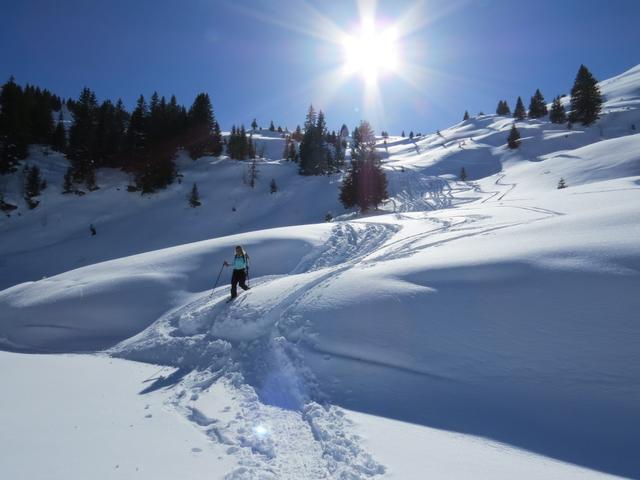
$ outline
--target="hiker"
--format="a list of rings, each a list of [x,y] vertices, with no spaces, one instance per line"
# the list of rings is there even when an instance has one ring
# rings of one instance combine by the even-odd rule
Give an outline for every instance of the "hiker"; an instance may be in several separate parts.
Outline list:
[[[233,271],[231,281],[231,299],[236,298],[237,296],[237,285],[239,284],[242,289],[245,290],[251,289],[245,283],[248,271],[248,261],[249,257],[240,245],[235,247],[235,255],[232,263],[231,264],[225,260],[224,262],[224,266],[233,266]]]

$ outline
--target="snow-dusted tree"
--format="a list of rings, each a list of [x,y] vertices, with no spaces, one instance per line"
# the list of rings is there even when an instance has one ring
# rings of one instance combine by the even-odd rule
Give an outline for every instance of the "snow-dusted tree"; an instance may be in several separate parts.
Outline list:
[[[521,97],[518,97],[516,103],[516,104],[513,115],[516,120],[523,120],[526,116],[526,111],[523,103]]]
[[[570,118],[572,122],[580,122],[584,125],[590,125],[598,119],[602,106],[602,96],[596,80],[586,66],[581,65],[575,79],[571,92],[571,109]]]
[[[529,108],[529,118],[540,118],[546,115],[548,112],[544,98],[542,94],[538,88],[533,97],[531,97]]]
[[[189,203],[192,208],[196,207],[201,206],[199,191],[198,190],[197,185],[194,181],[189,198]]]
[[[559,124],[563,123],[567,120],[565,109],[563,105],[560,100],[558,95],[553,101],[549,115],[550,121],[553,123]]]
[[[564,179],[565,178],[561,178],[558,183],[557,189],[563,189],[567,187],[566,183]]]
[[[511,128],[508,138],[507,144],[510,149],[516,149],[519,147],[520,143],[520,134],[514,123]]]

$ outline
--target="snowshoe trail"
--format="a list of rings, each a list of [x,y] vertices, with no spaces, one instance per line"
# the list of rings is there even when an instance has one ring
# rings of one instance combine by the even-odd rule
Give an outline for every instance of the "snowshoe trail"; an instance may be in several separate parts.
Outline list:
[[[112,354],[139,361],[169,364],[179,370],[159,381],[161,386],[169,383],[176,392],[171,403],[213,441],[227,445],[227,453],[237,457],[238,467],[226,477],[230,479],[369,478],[383,473],[385,469],[360,447],[358,438],[350,432],[350,423],[338,407],[321,405],[323,394],[297,350],[296,342],[306,335],[304,320],[295,314],[296,304],[310,292],[356,265],[364,258],[380,249],[399,230],[398,226],[366,222],[336,223],[326,242],[304,256],[290,274],[261,277],[252,281],[252,290],[240,293],[233,302],[227,303],[228,287],[224,286],[203,295],[167,314],[143,332],[112,349]],[[219,395],[232,400],[232,405],[211,405]],[[238,412],[234,417],[224,419],[228,411]]]

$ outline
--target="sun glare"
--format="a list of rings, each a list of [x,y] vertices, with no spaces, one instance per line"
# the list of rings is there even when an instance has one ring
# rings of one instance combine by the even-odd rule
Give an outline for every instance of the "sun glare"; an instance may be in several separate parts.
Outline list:
[[[347,74],[360,74],[368,82],[375,82],[380,74],[388,72],[396,72],[399,66],[398,34],[393,27],[382,29],[376,26],[372,19],[364,19],[358,32],[352,35],[346,35],[342,43],[344,55],[344,68]]]

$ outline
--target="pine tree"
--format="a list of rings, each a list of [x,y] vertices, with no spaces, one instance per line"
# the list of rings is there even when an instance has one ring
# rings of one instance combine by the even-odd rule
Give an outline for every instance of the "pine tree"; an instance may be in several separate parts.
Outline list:
[[[603,101],[601,93],[596,80],[586,66],[581,65],[575,79],[571,92],[571,107],[570,120],[573,122],[580,122],[586,126],[593,124],[599,117]]]
[[[414,138],[414,134],[413,131],[410,131],[409,138],[412,139]]]
[[[73,108],[73,122],[69,130],[68,153],[68,157],[72,164],[74,178],[78,181],[85,181],[91,172],[95,170],[99,157],[99,146],[97,139],[99,116],[99,110],[97,100],[94,92],[85,87],[82,91],[78,99]]]
[[[255,131],[257,130],[258,126],[257,120],[254,118],[251,124],[252,130]]]
[[[462,167],[460,172],[459,177],[460,181],[464,181],[463,182],[467,180],[467,175],[466,171],[464,167]]]
[[[248,173],[248,178],[249,186],[254,189],[259,172],[257,165],[257,160],[254,158],[250,164],[249,166]]]
[[[519,147],[520,143],[520,134],[516,127],[514,122],[511,128],[508,138],[508,147],[511,149],[515,149]]]
[[[521,97],[518,97],[517,100],[513,115],[516,120],[521,120],[525,119],[526,115],[526,111],[523,103]]]
[[[189,203],[192,208],[196,207],[201,206],[199,191],[198,190],[197,185],[194,181],[193,185],[189,198]]]
[[[468,111],[465,111],[463,118],[464,121],[469,120],[470,117]]]
[[[61,111],[58,116],[58,121],[55,129],[52,135],[51,142],[52,148],[56,151],[60,152],[64,152],[66,149],[67,140],[66,139],[66,132],[63,123],[63,117]]]
[[[319,175],[329,172],[331,163],[331,150],[326,139],[326,124],[324,114],[321,110],[317,114],[311,105],[308,111],[305,123],[305,131],[299,149],[299,173],[302,175]]]
[[[278,190],[278,188],[275,179],[272,178],[270,184],[270,193],[273,194],[277,192]]]
[[[2,87],[0,94],[0,174],[6,174],[15,171],[16,166],[20,160],[27,158],[30,135],[28,106],[26,105],[24,93],[21,87],[16,84],[14,78],[12,76]]]
[[[504,116],[509,116],[512,114],[511,113],[510,109],[506,100],[500,100],[497,107],[496,112],[497,115]]]
[[[346,139],[349,135],[349,130],[346,124],[343,124],[340,130],[340,136],[342,139]]]
[[[73,176],[72,169],[73,168],[69,167],[66,172],[64,176],[63,190],[63,194],[73,193]]]
[[[402,137],[404,138],[406,135],[405,136],[405,131],[403,130],[402,129],[401,136]]]
[[[188,122],[189,128],[187,144],[187,149],[191,158],[194,160],[206,155],[212,155],[216,152],[221,151],[221,146],[219,145],[221,138],[215,138],[214,133],[215,123],[215,119],[210,99],[208,93],[200,93],[196,97],[188,113]]]
[[[27,169],[27,173],[25,185],[25,197],[30,199],[39,195],[41,190],[42,180],[39,167],[35,166]]]
[[[559,95],[553,101],[549,116],[551,122],[556,124],[560,124],[564,123],[567,119],[565,109],[561,101]]]
[[[269,131],[274,132],[275,130],[274,122],[271,119],[269,127]]]
[[[539,89],[537,89],[533,97],[531,97],[529,108],[529,118],[540,118],[546,115],[548,112],[544,98],[542,94]]]
[[[386,177],[382,169],[375,150],[375,139],[372,128],[368,123],[363,121],[353,132],[352,155],[351,169],[344,178],[340,194],[340,199],[345,208],[350,208],[357,205],[363,211],[380,204],[384,199],[388,198]]]
[[[299,157],[297,149],[294,141],[289,142],[289,149],[287,159],[290,161],[294,162],[298,162],[299,161]]]

